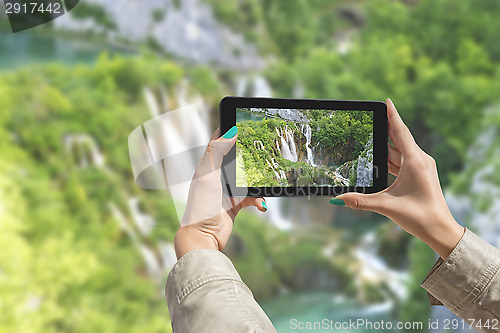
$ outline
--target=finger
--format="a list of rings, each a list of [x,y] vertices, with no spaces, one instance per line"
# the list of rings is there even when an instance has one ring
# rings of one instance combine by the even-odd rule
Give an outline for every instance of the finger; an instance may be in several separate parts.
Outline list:
[[[247,198],[244,200],[243,200],[241,204],[241,208],[252,206],[256,207],[259,211],[264,212],[268,211],[267,210],[267,205],[264,198],[258,197],[260,198]]]
[[[391,145],[388,145],[388,161],[394,165],[398,167],[402,166],[401,165],[401,153],[395,148]]]
[[[399,173],[400,168],[389,161],[388,162],[388,172],[397,177]]]
[[[345,206],[355,209],[370,211],[379,213],[384,215],[386,204],[386,196],[384,192],[380,192],[371,194],[366,194],[353,192],[349,193],[346,193],[336,197],[329,202],[339,205],[342,200]]]
[[[230,215],[233,220],[237,214],[242,207],[241,204],[246,198],[242,197],[224,197],[223,200],[222,205],[224,210]]]
[[[389,125],[389,134],[396,147],[400,152],[404,154],[410,151],[417,146],[412,135],[408,128],[402,120],[393,103],[390,99],[386,100],[387,109],[387,113]]]
[[[235,217],[237,215],[240,210],[247,207],[252,206],[256,207],[259,211],[264,212],[268,211],[267,210],[267,205],[264,199],[262,198],[242,198],[236,197],[238,198],[228,198],[230,203],[230,207],[226,207],[225,210],[227,211],[231,210]]]

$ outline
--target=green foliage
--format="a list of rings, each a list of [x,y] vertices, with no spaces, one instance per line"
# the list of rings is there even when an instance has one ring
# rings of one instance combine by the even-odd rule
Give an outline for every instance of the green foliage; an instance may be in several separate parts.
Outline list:
[[[188,74],[191,80],[194,89],[200,93],[204,95],[215,95],[218,93],[219,85],[217,78],[211,69],[207,67],[194,67]]]
[[[159,293],[155,282],[145,277],[142,258],[128,236],[122,232],[108,205],[112,203],[128,213],[126,197],[137,196],[145,205],[144,210],[153,215],[160,224],[151,235],[151,240],[173,240],[178,224],[176,213],[168,199],[156,193],[146,193],[138,190],[131,177],[126,138],[132,129],[149,118],[142,98],[130,98],[139,95],[144,84],[174,84],[179,82],[182,72],[175,64],[155,60],[149,61],[136,58],[111,58],[104,55],[91,67],[80,66],[69,68],[59,65],[44,66],[35,70],[28,68],[0,75],[0,106],[2,110],[0,117],[0,198],[2,205],[0,212],[0,266],[2,271],[0,315],[0,326],[8,331],[79,332],[92,332],[104,330],[126,332],[169,332],[170,325],[164,298]],[[79,168],[80,152],[74,146],[75,154],[70,154],[63,141],[67,135],[85,133],[94,139],[104,154],[107,170],[94,166]],[[167,73],[167,77],[158,76],[158,68],[160,73]],[[82,146],[83,153],[89,148]]]
[[[276,142],[279,138],[275,129],[286,125],[286,122],[278,119],[265,119],[260,122],[247,121],[238,123],[238,128],[239,132],[237,144],[237,155],[241,157],[243,165],[237,167],[241,174],[245,173],[248,186],[279,186],[280,182],[277,180],[272,168],[267,162],[270,158],[275,158],[281,164],[283,159],[276,146]],[[267,151],[261,150],[257,150],[253,143],[259,140]]]
[[[311,114],[314,120],[310,122],[310,126],[313,128],[312,135],[313,142],[319,143],[320,147],[327,148],[331,148],[339,145],[346,146],[352,146],[354,156],[357,156],[363,149],[369,137],[373,132],[373,112],[345,111],[336,111],[331,115],[326,116],[322,110],[310,110]]]
[[[161,22],[164,20],[166,13],[166,11],[162,8],[157,8],[153,10],[152,13],[153,20],[156,22]]]
[[[104,9],[100,6],[96,4],[90,3],[79,3],[77,7],[71,11],[73,17],[79,19],[94,18],[95,22],[105,28],[110,29],[116,29],[116,25],[114,21],[110,18]]]
[[[443,184],[448,184],[450,175],[462,166],[466,148],[479,132],[479,118],[476,112],[499,100],[500,46],[494,41],[496,29],[500,26],[495,14],[500,8],[498,1],[483,1],[478,5],[476,1],[432,0],[422,0],[413,5],[407,5],[401,1],[376,0],[360,2],[358,7],[352,7],[353,12],[364,14],[365,22],[356,37],[351,40],[351,46],[347,54],[333,52],[326,42],[303,42],[309,47],[308,52],[297,55],[286,46],[282,50],[292,56],[285,57],[266,73],[279,95],[289,96],[295,83],[299,83],[304,87],[307,98],[326,98],[380,100],[391,97],[420,145],[437,160]],[[303,12],[304,18],[311,14],[316,21],[323,16],[314,12],[322,7],[309,3],[309,9]],[[290,7],[301,8],[298,4],[287,2]],[[332,12],[339,9],[338,5],[332,4]]]

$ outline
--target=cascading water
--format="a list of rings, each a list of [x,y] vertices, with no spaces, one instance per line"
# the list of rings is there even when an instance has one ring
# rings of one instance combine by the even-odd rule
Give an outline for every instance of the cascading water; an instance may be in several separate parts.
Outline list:
[[[282,157],[289,160],[293,162],[295,162],[298,160],[297,155],[296,147],[292,131],[290,130],[288,126],[284,127],[286,128],[280,130],[276,129],[277,133],[280,138],[281,146],[280,150],[281,150]]]
[[[375,231],[371,231],[363,236],[359,245],[354,252],[354,253],[360,264],[360,269],[356,277],[356,283],[360,291],[364,292],[363,283],[365,281],[372,283],[386,282],[389,289],[399,300],[404,300],[407,296],[407,287],[406,287],[409,277],[407,272],[395,270],[391,268],[376,254],[378,249],[377,239]],[[387,298],[390,305],[390,297]]]
[[[262,150],[266,151],[266,150],[262,141],[260,140],[256,140],[254,141],[253,142],[254,148],[257,150]]]
[[[66,150],[71,154],[75,149],[79,148],[80,154],[80,159],[78,164],[81,168],[85,168],[92,164],[100,168],[104,168],[105,166],[104,157],[99,148],[94,138],[89,135],[85,134],[72,134],[64,137],[63,141],[66,147]]]
[[[270,158],[272,159],[266,159],[266,162],[268,165],[272,170],[276,177],[276,179],[280,181],[286,179],[286,176],[283,170],[280,170],[279,165],[274,158]],[[260,150],[267,151],[262,141],[260,140],[256,140],[252,142],[256,150]]]
[[[290,149],[292,156],[292,161],[295,162],[298,160],[297,155],[296,146],[294,140],[293,134],[291,130],[287,125],[285,128],[285,130],[287,141],[290,147]]]
[[[294,161],[292,155],[290,148],[286,140],[282,137],[280,138],[281,142],[281,145],[282,157],[289,160],[293,162]]]
[[[301,129],[302,133],[305,135],[306,139],[306,150],[307,154],[306,158],[306,162],[312,166],[317,166],[314,162],[313,152],[310,146],[311,142],[311,133],[312,135],[311,127],[307,124],[302,124]]]

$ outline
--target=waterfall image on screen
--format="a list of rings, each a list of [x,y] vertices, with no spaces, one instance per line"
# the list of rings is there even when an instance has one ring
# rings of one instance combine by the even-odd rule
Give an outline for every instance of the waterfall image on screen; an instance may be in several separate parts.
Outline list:
[[[310,109],[243,108],[242,108],[236,108],[236,121],[239,131],[236,146],[236,186],[241,187],[287,187],[320,186],[342,187],[353,186],[373,186],[373,111],[326,110]]]

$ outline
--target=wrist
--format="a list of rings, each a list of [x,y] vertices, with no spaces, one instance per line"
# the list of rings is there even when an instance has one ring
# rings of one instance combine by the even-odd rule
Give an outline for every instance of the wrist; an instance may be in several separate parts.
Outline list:
[[[185,254],[194,250],[201,249],[212,249],[219,250],[218,240],[211,234],[204,232],[197,228],[193,226],[186,226],[184,227],[179,227],[175,237],[175,248],[177,259],[179,259]]]
[[[463,236],[465,232],[465,228],[456,222],[454,218],[450,215],[450,216],[440,222],[434,224],[422,239],[426,243],[445,261],[459,242]]]

